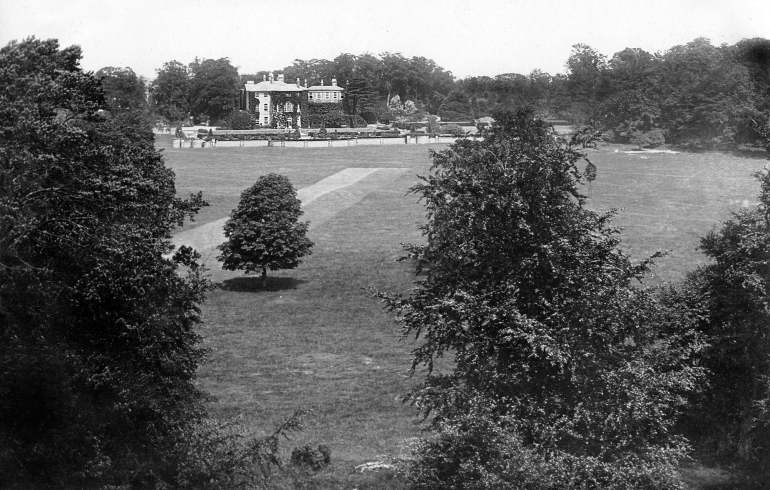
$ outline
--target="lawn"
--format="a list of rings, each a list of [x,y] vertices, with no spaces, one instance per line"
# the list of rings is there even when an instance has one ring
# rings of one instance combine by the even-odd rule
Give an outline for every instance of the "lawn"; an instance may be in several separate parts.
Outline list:
[[[314,481],[317,488],[386,487],[397,483],[382,481],[388,474],[361,476],[353,467],[398,452],[403,440],[419,435],[421,426],[414,410],[399,401],[413,382],[406,378],[411,341],[399,341],[398,326],[364,288],[406,292],[414,280],[405,264],[394,263],[401,254],[400,243],[421,241],[417,225],[424,219],[424,208],[407,191],[416,181],[415,175],[428,173],[428,145],[305,149],[271,148],[172,149],[163,139],[157,145],[165,148],[166,162],[176,173],[177,190],[181,196],[201,189],[211,205],[201,213],[195,227],[225,217],[238,202],[240,192],[266,172],[286,174],[298,189],[308,187],[347,168],[407,168],[411,170],[366,188],[358,184],[321,197],[308,206],[309,219],[320,219],[308,234],[315,243],[314,251],[298,269],[272,273],[267,291],[260,288],[258,278],[229,276],[206,300],[200,332],[212,351],[211,361],[200,369],[199,386],[219,398],[213,408],[220,417],[240,415],[253,434],[263,434],[300,405],[314,410],[306,430],[286,444],[287,448],[304,444],[328,444],[333,452],[333,466]],[[755,203],[758,190],[750,174],[764,165],[765,161],[720,154],[676,154],[626,155],[621,147],[613,146],[591,151],[589,156],[598,168],[598,178],[590,188],[590,205],[595,208],[623,208],[614,222],[623,228],[624,248],[637,260],[659,249],[673,249],[672,255],[660,261],[659,280],[675,280],[704,259],[696,250],[698,238],[744,203]]]

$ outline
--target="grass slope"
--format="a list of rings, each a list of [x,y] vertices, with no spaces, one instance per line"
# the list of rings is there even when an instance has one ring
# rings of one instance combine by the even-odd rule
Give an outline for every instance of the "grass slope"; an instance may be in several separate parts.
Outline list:
[[[199,216],[196,226],[228,215],[238,202],[240,192],[262,175],[273,171],[287,175],[297,188],[306,187],[348,167],[410,168],[414,170],[370,191],[353,205],[324,217],[324,222],[310,230],[316,249],[297,270],[272,273],[269,290],[262,290],[257,278],[243,277],[227,280],[211,294],[203,307],[204,322],[199,331],[214,354],[200,372],[200,386],[218,398],[215,409],[222,416],[242,415],[255,434],[266,432],[298,406],[307,406],[316,412],[306,431],[286,446],[328,444],[333,450],[333,467],[316,477],[303,480],[304,488],[396,488],[399,484],[384,475],[360,475],[353,466],[397,452],[401,442],[419,434],[420,426],[412,409],[399,401],[413,381],[405,379],[411,342],[398,342],[399,332],[390,315],[362,289],[371,286],[383,290],[407,291],[414,279],[406,265],[393,263],[401,254],[400,243],[421,241],[417,225],[424,220],[424,209],[406,190],[416,182],[415,174],[426,174],[430,164],[427,145],[408,146],[306,149],[274,148],[166,149],[166,163],[176,171],[178,193],[182,195],[201,190],[212,205]],[[624,208],[615,221],[624,228],[624,247],[637,260],[661,248],[675,250],[673,255],[660,261],[662,279],[676,279],[703,259],[695,250],[699,237],[746,200],[753,201],[758,191],[750,174],[763,166],[764,161],[717,154],[682,154],[628,155],[613,152],[618,147],[602,147],[589,155],[598,168],[598,179],[592,184],[590,206],[597,208]]]

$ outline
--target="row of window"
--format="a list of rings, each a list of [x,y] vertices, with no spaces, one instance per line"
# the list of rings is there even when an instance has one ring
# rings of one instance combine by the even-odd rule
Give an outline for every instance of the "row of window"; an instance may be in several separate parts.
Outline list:
[[[318,101],[323,100],[330,100],[339,101],[341,98],[339,92],[331,92],[325,91],[323,92],[310,92],[308,96],[309,99]]]

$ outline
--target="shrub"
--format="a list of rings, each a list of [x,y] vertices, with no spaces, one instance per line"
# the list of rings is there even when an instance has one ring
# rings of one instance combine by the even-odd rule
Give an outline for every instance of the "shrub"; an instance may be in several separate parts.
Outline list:
[[[655,148],[664,144],[665,144],[665,130],[657,128],[647,132],[636,131],[632,133],[630,140],[632,144],[638,145],[639,149],[646,148]]]
[[[223,122],[225,127],[235,130],[249,130],[254,128],[255,115],[247,111],[242,111],[238,110],[230,113]],[[258,117],[258,113],[256,113],[256,117]]]
[[[291,455],[291,463],[296,466],[309,468],[315,471],[319,470],[331,463],[331,451],[329,447],[321,443],[316,450],[308,445],[300,447],[294,448]]]
[[[349,116],[349,127],[354,128],[366,127],[367,126],[367,122],[364,118],[359,115],[351,115],[353,116]]]
[[[465,134],[461,127],[455,124],[449,124],[445,125],[442,125],[440,131],[442,134],[446,134],[459,137],[466,135]]]
[[[601,132],[601,140],[607,144],[615,142],[616,136],[614,131],[612,130],[606,130]]]
[[[421,490],[470,489],[476,490],[518,488],[530,490],[559,490],[567,488],[582,489],[623,490],[634,488],[676,490],[685,488],[679,480],[675,465],[665,458],[638,459],[631,455],[611,454],[600,457],[574,455],[562,450],[541,451],[525,445],[516,429],[516,421],[511,418],[497,419],[487,408],[495,403],[479,397],[462,413],[450,421],[445,420],[439,423],[432,437],[411,443],[412,459],[402,460],[398,466],[414,488]]]

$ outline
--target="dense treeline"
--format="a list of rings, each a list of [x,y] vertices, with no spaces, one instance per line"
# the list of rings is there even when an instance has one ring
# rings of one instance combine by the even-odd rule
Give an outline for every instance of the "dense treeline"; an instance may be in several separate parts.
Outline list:
[[[627,48],[609,57],[584,44],[576,44],[565,64],[565,73],[552,75],[537,69],[526,75],[514,73],[459,79],[430,59],[385,52],[380,55],[343,53],[333,59],[295,60],[291,65],[274,70],[290,81],[298,79],[312,86],[335,79],[347,90],[340,110],[346,115],[359,116],[368,123],[424,119],[428,114],[439,115],[443,121],[467,121],[490,115],[494,110],[532,107],[542,115],[565,119],[576,125],[591,124],[605,132],[605,140],[636,143],[641,146],[668,143],[695,148],[732,149],[764,145],[756,128],[767,124],[770,107],[770,40],[759,38],[742,40],[734,45],[713,46],[707,39],[699,38],[661,53],[650,53],[638,48]],[[218,60],[196,59],[188,65],[172,60],[157,70],[157,78],[147,86],[129,69],[107,67],[101,70],[109,101],[120,108],[146,107],[151,114],[170,124],[189,118],[223,124],[237,107],[240,89],[247,80],[260,81],[269,74],[268,70],[241,75],[226,57]],[[148,90],[146,99],[137,84]]]

